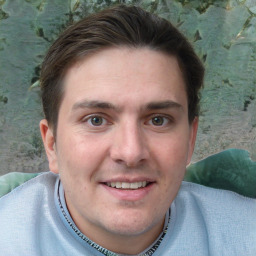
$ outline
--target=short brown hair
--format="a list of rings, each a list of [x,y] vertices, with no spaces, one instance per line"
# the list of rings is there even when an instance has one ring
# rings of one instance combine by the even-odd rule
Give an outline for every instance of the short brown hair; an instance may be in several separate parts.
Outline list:
[[[41,82],[42,103],[45,116],[50,126],[52,126],[56,135],[59,108],[64,94],[64,89],[62,83],[63,78],[67,70],[76,62],[83,59],[86,55],[91,54],[105,48],[124,46],[136,48],[145,47],[171,55],[175,56],[178,60],[186,83],[186,88],[188,100],[188,117],[190,124],[198,114],[199,110],[199,91],[203,84],[204,68],[201,62],[195,53],[192,46],[182,34],[168,21],[150,13],[138,7],[132,6],[120,5],[91,15],[68,27],[53,44],[50,48],[46,56],[42,65],[40,82]]]

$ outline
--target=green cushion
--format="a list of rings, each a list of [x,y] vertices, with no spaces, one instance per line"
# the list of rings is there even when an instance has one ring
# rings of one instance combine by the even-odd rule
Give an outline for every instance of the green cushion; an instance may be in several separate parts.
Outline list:
[[[256,198],[256,163],[250,159],[249,152],[245,150],[237,149],[229,149],[208,157],[198,162],[192,164],[187,167],[187,171],[184,180],[200,184],[211,187],[216,188],[224,189],[233,191],[245,196],[249,197]]]

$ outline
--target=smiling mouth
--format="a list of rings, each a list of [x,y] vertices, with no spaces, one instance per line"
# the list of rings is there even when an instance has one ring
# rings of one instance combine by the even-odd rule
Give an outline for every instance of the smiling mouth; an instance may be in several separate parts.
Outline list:
[[[137,189],[144,188],[153,182],[141,181],[143,182],[131,182],[133,183],[127,182],[108,182],[104,184],[107,185],[109,187],[118,189],[133,190]]]

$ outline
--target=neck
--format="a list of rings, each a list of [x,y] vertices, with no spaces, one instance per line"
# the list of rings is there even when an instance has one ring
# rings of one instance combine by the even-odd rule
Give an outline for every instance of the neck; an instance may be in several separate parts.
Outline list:
[[[135,235],[112,233],[106,230],[104,232],[101,228],[99,229],[94,225],[93,230],[87,227],[84,229],[78,226],[78,227],[88,238],[102,247],[107,249],[110,251],[120,254],[132,255],[136,255],[142,252],[150,246],[158,237],[162,233],[164,225],[165,218],[160,222],[155,225],[148,230],[144,231],[139,234]]]

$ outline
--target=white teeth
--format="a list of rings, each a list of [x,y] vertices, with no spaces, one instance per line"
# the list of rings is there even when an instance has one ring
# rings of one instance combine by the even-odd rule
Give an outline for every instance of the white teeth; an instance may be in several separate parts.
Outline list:
[[[120,182],[116,182],[116,183],[115,187],[118,188],[122,188],[122,183]]]
[[[137,189],[142,187],[146,187],[147,183],[148,182],[145,181],[141,182],[135,182],[131,183],[125,182],[109,182],[108,181],[107,186],[114,188],[123,189]]]
[[[124,189],[129,189],[130,187],[130,183],[124,182],[122,184],[121,182],[121,187]]]
[[[130,186],[131,189],[136,189],[140,187],[142,187],[142,182],[138,182],[134,183],[131,183]]]

